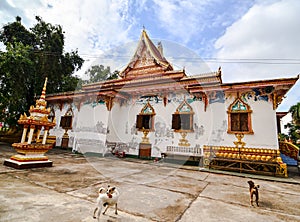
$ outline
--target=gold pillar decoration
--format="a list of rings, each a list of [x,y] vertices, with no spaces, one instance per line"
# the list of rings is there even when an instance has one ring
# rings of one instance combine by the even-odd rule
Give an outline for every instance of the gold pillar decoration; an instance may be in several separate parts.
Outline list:
[[[28,138],[28,144],[31,144],[33,136],[34,130],[35,130],[35,126],[33,125],[31,125],[30,128],[30,130]]]
[[[24,125],[22,136],[21,141],[21,143],[24,143],[25,142],[27,133],[28,125]]]
[[[206,112],[208,104],[209,103],[208,98],[205,92],[203,94],[204,107],[204,111]]]
[[[144,129],[144,127],[142,131],[144,135],[142,138],[142,143],[149,144],[150,144],[149,138],[147,137],[149,133],[149,130],[148,129]]]
[[[279,104],[282,102],[283,96],[280,96],[275,93],[271,95],[273,95],[273,99],[272,97],[273,101],[273,110],[276,110]]]
[[[179,141],[178,145],[181,146],[190,146],[190,144],[186,138],[187,134],[187,132],[180,132],[180,133],[182,137]]]
[[[163,98],[163,103],[165,108],[168,102],[168,99],[166,94]]]
[[[105,102],[106,106],[108,111],[111,111],[113,104],[113,98],[111,97],[107,98],[106,97]]]
[[[42,144],[46,144],[47,137],[49,128],[47,126],[44,130],[43,141],[42,139]]]
[[[42,126],[37,126],[37,132],[36,141],[38,144],[39,140]]]
[[[243,147],[247,144],[246,143],[242,141],[242,140],[244,136],[244,134],[242,133],[236,133],[235,135],[237,139],[238,140],[233,142],[237,148],[245,148]]]

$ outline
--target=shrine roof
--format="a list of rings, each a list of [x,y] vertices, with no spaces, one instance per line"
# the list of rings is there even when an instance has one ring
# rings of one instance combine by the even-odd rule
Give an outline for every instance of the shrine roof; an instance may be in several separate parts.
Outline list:
[[[149,37],[146,31],[144,29],[142,32],[134,54],[127,66],[120,72],[120,76],[123,78],[127,78],[136,75],[131,73],[133,69],[138,70],[138,71],[142,69],[145,70],[161,71],[173,70],[173,67],[171,65],[164,56],[163,54],[163,50],[161,42],[159,42],[157,48],[154,44]],[[138,75],[142,75],[144,73],[139,71]]]

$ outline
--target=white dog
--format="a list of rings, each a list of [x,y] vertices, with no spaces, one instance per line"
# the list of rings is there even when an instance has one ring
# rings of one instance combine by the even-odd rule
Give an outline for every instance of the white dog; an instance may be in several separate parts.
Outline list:
[[[106,213],[107,209],[111,206],[115,205],[115,213],[117,216],[117,204],[119,196],[120,195],[116,187],[111,187],[109,185],[107,189],[101,187],[98,192],[99,195],[97,199],[97,206],[94,211],[93,217],[94,219],[98,218],[98,220],[99,220],[102,209],[102,206],[106,207],[106,208],[103,213],[104,214]],[[98,209],[97,218],[95,215],[97,211]]]

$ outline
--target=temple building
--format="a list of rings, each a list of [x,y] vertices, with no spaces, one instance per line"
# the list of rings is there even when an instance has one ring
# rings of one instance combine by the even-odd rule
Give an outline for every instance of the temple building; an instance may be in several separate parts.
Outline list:
[[[51,110],[49,117],[56,118],[56,126],[49,133],[56,136],[56,146],[70,147],[75,151],[83,153],[91,152],[104,154],[112,152],[122,153],[127,156],[148,159],[163,158],[167,160],[180,159],[185,161],[198,162],[199,167],[217,169],[228,169],[240,172],[260,172],[273,175],[287,176],[286,167],[280,158],[277,131],[276,109],[286,94],[300,77],[229,83],[223,83],[221,68],[213,72],[188,76],[184,70],[175,70],[171,64],[164,56],[161,44],[155,45],[148,36],[143,29],[135,52],[128,64],[120,73],[119,78],[85,85],[78,91],[47,95],[46,99]]]

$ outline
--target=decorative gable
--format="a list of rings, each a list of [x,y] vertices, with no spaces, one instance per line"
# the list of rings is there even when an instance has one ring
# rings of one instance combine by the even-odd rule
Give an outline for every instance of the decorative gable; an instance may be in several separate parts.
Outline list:
[[[242,111],[247,111],[251,108],[248,107],[250,106],[245,103],[239,98],[238,97],[230,107],[230,111],[234,112],[237,111],[237,112]]]
[[[154,109],[148,101],[143,108],[140,113],[142,115],[155,115],[155,111]]]
[[[145,30],[143,30],[136,50],[131,60],[127,66],[120,74],[121,77],[126,78],[131,78],[147,76],[158,73],[162,74],[166,71],[174,70],[170,64],[163,55],[162,50],[162,46],[160,42],[157,47],[153,43],[149,38]]]
[[[179,106],[176,111],[178,113],[193,113],[193,109],[192,108],[185,99],[184,100]]]

